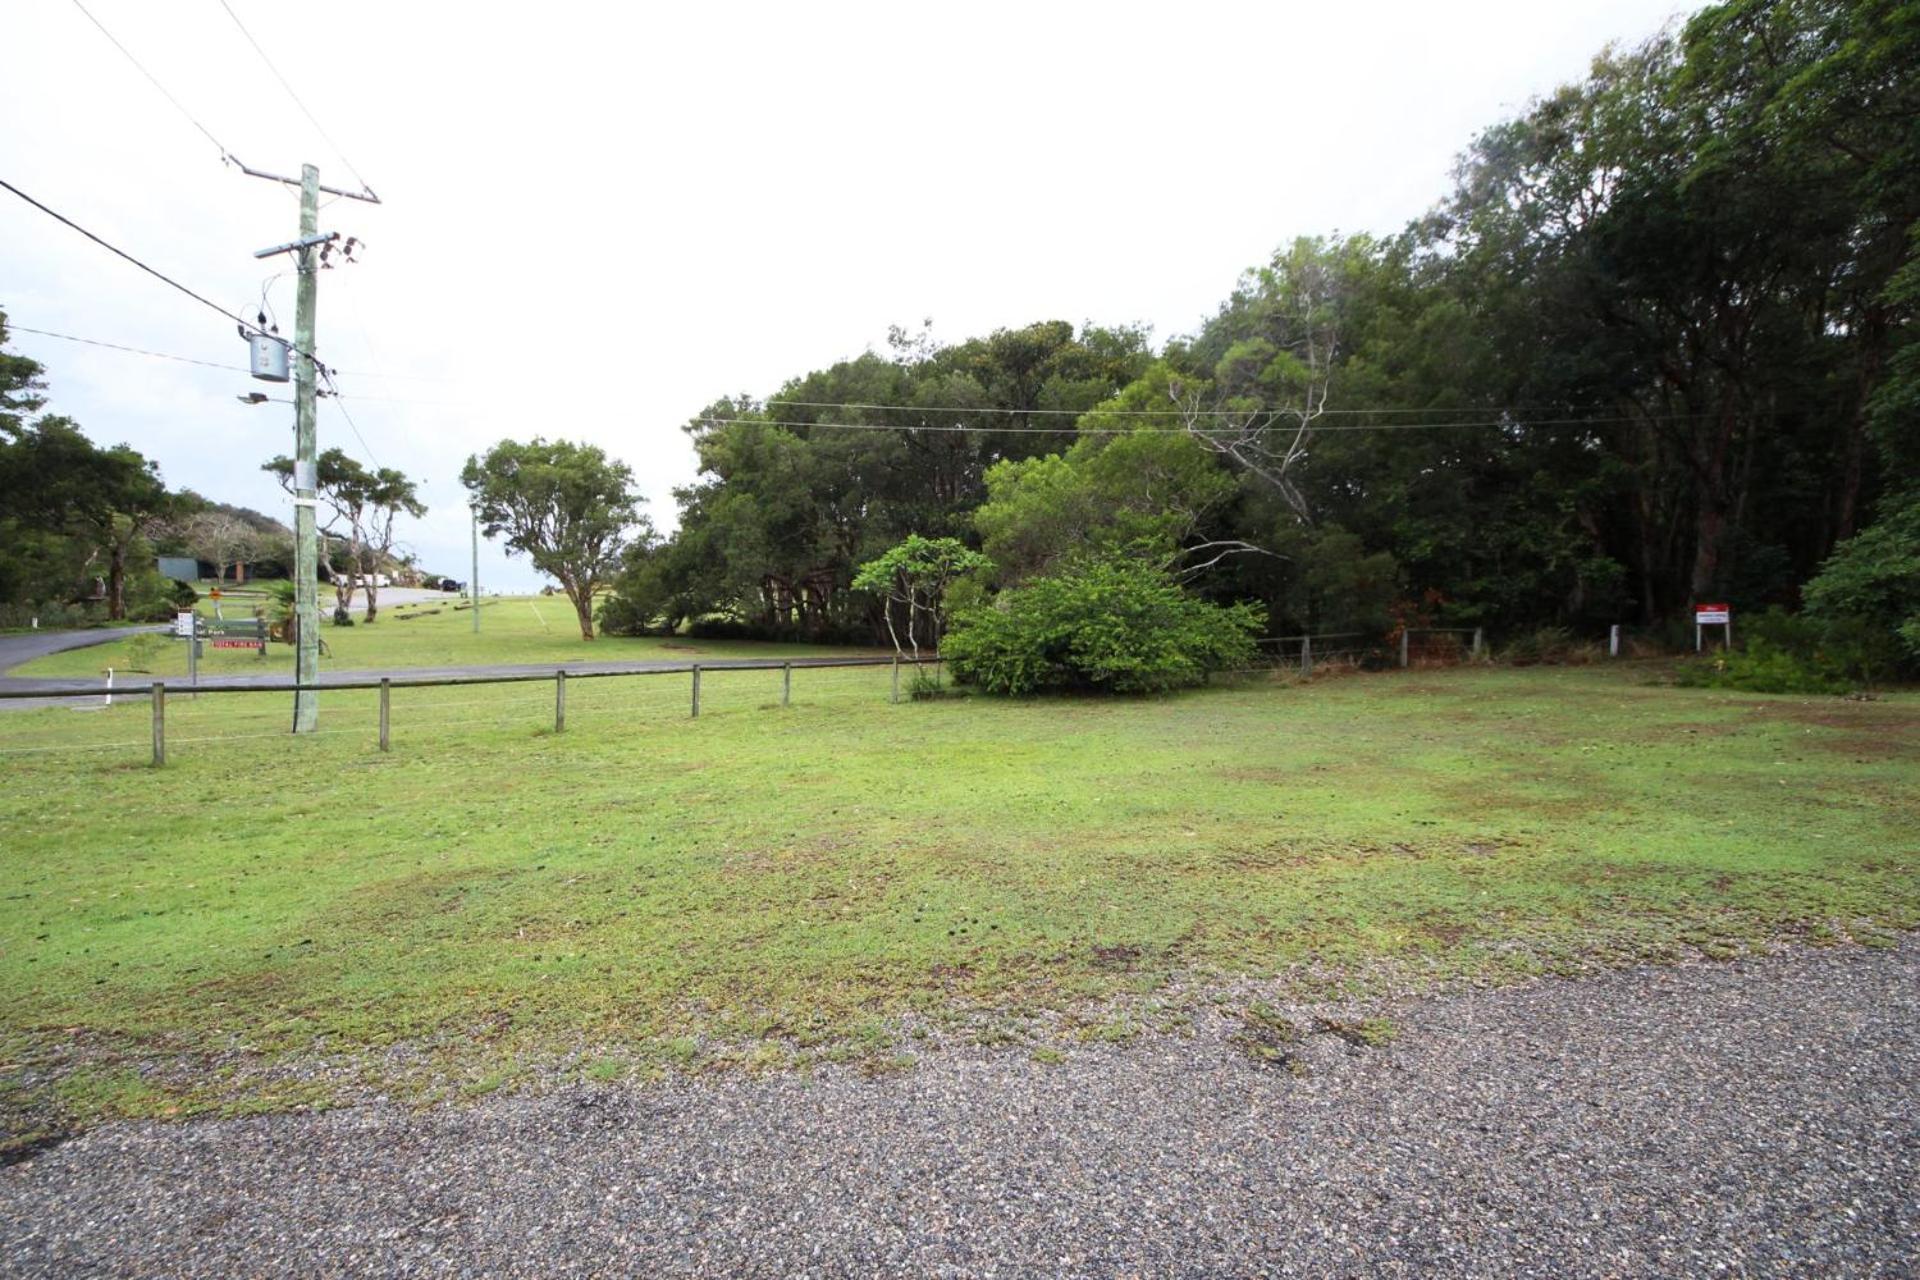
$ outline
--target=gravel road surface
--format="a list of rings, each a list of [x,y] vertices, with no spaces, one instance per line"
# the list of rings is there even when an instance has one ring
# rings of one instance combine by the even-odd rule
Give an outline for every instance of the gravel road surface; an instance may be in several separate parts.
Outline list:
[[[698,1080],[642,1089],[586,1086],[421,1112],[380,1104],[320,1115],[105,1127],[0,1172],[0,1254],[8,1275],[1326,1276],[1914,1276],[1920,1251],[1919,940],[1892,949],[1813,952],[1719,966],[1647,969],[1411,1003],[1397,1011],[1398,1040],[1373,1050],[1312,1036],[1304,1076],[1252,1061],[1231,1044],[1224,1019],[1193,1036],[1075,1051],[1063,1065],[1043,1066],[1016,1050],[935,1053],[901,1076]]]

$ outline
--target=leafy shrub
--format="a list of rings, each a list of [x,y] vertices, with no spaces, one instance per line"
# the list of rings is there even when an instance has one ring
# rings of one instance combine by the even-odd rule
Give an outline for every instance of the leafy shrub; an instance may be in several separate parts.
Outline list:
[[[1903,659],[1900,642],[1888,628],[1861,617],[1846,616],[1830,619],[1790,614],[1776,607],[1746,622],[1742,647],[1729,653],[1708,654],[1682,665],[1677,679],[1684,685],[1779,693],[1843,693],[1898,673]]]
[[[1809,613],[1832,621],[1853,620],[1857,628],[1877,630],[1896,640],[1904,651],[1899,656],[1910,669],[1920,665],[1920,499],[1907,501],[1867,529],[1841,544],[1803,591]]]
[[[943,650],[958,680],[998,694],[1022,695],[1047,690],[1092,690],[1127,693],[1152,692],[1199,683],[1212,671],[1251,664],[1256,652],[1253,639],[1262,625],[1262,612],[1250,605],[1223,607],[1192,597],[1159,568],[1121,555],[1086,560],[1003,592],[991,603],[958,614]]]
[[[1853,684],[1764,639],[1754,639],[1743,649],[1691,659],[1679,668],[1676,681],[1683,686],[1723,688],[1766,693],[1845,693]]]
[[[26,629],[32,627],[36,618],[40,629],[76,629],[98,625],[105,620],[105,611],[99,605],[51,601],[42,603],[0,604],[0,629]]]
[[[604,634],[633,636],[646,635],[656,624],[658,615],[649,610],[645,604],[627,595],[615,594],[602,598],[597,611],[597,621],[600,629]]]
[[[928,701],[954,696],[958,691],[948,686],[941,678],[936,669],[930,669],[924,666],[916,668],[909,684],[909,698],[913,701]]]

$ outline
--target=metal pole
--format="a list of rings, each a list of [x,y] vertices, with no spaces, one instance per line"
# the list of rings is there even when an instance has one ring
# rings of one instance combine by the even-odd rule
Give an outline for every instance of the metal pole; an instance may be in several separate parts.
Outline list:
[[[390,679],[382,677],[379,686],[379,751],[386,752],[390,750]]]
[[[155,682],[151,687],[152,729],[152,763],[154,767],[165,766],[165,742],[164,725],[165,703],[165,686],[163,682]]]
[[[1399,666],[1404,669],[1409,666],[1409,645],[1410,629],[1403,628],[1400,641]]]
[[[194,631],[189,637],[189,676],[190,686],[197,688],[197,661],[201,644],[197,622],[197,614],[194,614]]]
[[[1482,627],[1476,626],[1473,633],[1471,656],[1476,661],[1481,658],[1484,647],[1484,633]]]
[[[1612,624],[1610,628],[1609,643],[1609,657],[1618,657],[1620,649],[1620,629],[1619,624]]]
[[[1300,671],[1302,676],[1311,676],[1313,668],[1313,663],[1311,643],[1311,635],[1303,636]]]
[[[469,508],[472,519],[472,554],[470,596],[472,607],[472,632],[477,635],[480,631],[479,568],[479,545],[478,512],[477,505]]]
[[[782,707],[789,706],[791,701],[792,669],[792,662],[786,662],[783,667]]]
[[[699,664],[694,664],[691,669],[691,717],[697,718],[700,712],[700,696],[701,668]]]
[[[317,695],[310,687],[317,683],[319,643],[318,625],[316,493],[317,489],[316,374],[314,358],[317,288],[315,248],[298,249],[295,331],[295,401],[296,405],[294,483],[295,551],[296,684],[303,687],[295,693],[293,732],[310,733],[317,729]],[[317,233],[319,180],[316,166],[302,166],[300,220],[300,234],[304,239]]]
[[[566,694],[567,673],[563,670],[558,670],[556,676],[555,733],[564,732],[565,726]]]

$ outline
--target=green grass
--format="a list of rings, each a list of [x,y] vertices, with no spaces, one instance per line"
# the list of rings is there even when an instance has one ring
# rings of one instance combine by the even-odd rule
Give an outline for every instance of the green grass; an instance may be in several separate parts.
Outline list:
[[[462,598],[451,596],[420,605],[385,606],[375,623],[340,628],[323,621],[322,634],[331,655],[322,658],[321,670],[664,659],[690,660],[701,657],[798,656],[823,652],[848,653],[805,646],[667,638],[600,636],[590,642],[581,638],[571,605],[562,597],[509,597],[482,601],[480,634],[473,633],[471,610],[454,608]],[[188,668],[185,641],[167,638],[154,661],[138,660],[139,640],[117,641],[47,656],[16,668],[11,675],[51,677],[99,677],[109,666],[118,671],[142,670],[158,676],[184,676]],[[255,651],[206,648],[198,666],[201,676],[254,673],[293,674],[292,647],[273,643],[264,659]],[[227,618],[252,617],[252,600],[222,602]],[[212,603],[203,599],[196,612],[211,618]]]
[[[708,673],[701,719],[687,719],[684,675],[574,682],[566,734],[551,733],[551,687],[535,685],[396,692],[393,753],[374,750],[372,694],[326,694],[319,737],[291,740],[280,696],[240,695],[169,701],[170,766],[147,767],[145,704],[89,713],[58,709],[1,714],[0,1089],[30,1100],[64,1087],[81,1113],[317,1101],[273,1075],[284,1064],[324,1061],[371,1088],[431,1077],[488,1086],[550,1062],[581,1071],[789,1067],[845,1060],[891,1070],[905,1028],[949,1027],[960,1042],[1016,1042],[1037,1013],[1075,1010],[1086,1040],[1128,1039],[1169,982],[1280,975],[1322,994],[1380,975],[1501,978],[1606,962],[1741,953],[1782,938],[1873,940],[1920,923],[1920,701],[1902,693],[1867,703],[1673,689],[1632,667],[1369,675],[1294,686],[1262,680],[1155,700],[888,703],[885,669],[797,672],[793,708],[778,708],[778,672]]]

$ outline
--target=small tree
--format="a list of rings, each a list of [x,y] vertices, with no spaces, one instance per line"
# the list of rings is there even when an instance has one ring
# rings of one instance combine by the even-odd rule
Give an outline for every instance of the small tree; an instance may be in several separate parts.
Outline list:
[[[596,593],[615,575],[632,535],[651,536],[650,526],[637,509],[639,495],[632,490],[632,473],[626,465],[612,460],[597,446],[536,438],[527,443],[504,439],[483,457],[471,455],[461,475],[488,536],[505,535],[509,549],[527,555],[537,569],[557,580],[574,606],[583,640],[594,639],[593,607]]]
[[[945,627],[944,596],[952,581],[968,573],[991,569],[992,563],[985,555],[967,548],[956,538],[929,539],[915,533],[876,559],[862,565],[853,581],[854,588],[883,594],[888,632],[898,653],[910,652],[915,659],[920,658],[920,622],[925,620],[931,645],[937,654]],[[904,606],[906,641],[904,647],[896,623],[896,606]]]
[[[180,530],[180,538],[193,556],[214,564],[217,584],[224,585],[228,567],[269,557],[279,549],[279,541],[272,535],[225,511],[211,509],[195,513],[186,520]]]
[[[351,622],[350,607],[356,587],[364,587],[367,598],[366,620],[372,623],[377,615],[377,575],[390,558],[397,516],[403,513],[419,518],[426,510],[417,495],[415,482],[391,467],[372,471],[337,447],[321,453],[316,464],[316,493],[331,515],[320,531],[319,550],[335,588],[335,623]],[[294,492],[294,461],[279,455],[262,466],[289,492]],[[337,556],[330,542],[339,544]]]

